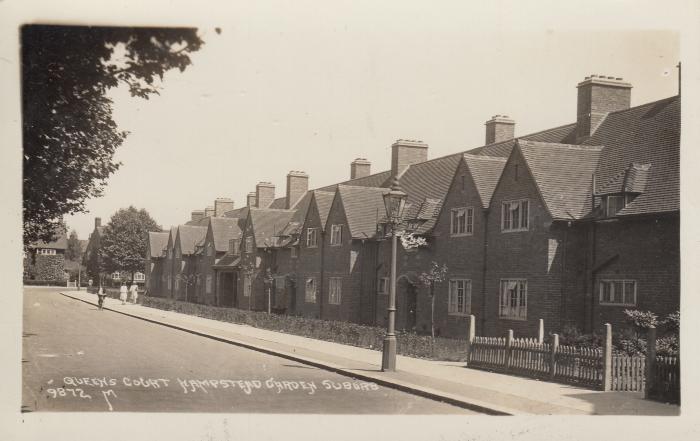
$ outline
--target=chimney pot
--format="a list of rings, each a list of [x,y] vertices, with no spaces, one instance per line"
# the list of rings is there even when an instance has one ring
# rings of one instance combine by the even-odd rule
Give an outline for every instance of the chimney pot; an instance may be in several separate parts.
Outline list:
[[[287,176],[286,199],[285,205],[286,209],[289,209],[295,205],[308,190],[308,185],[309,177],[304,171],[290,171]]]
[[[260,181],[256,186],[256,208],[267,208],[271,205],[275,198],[275,186],[269,182],[265,181]]]
[[[593,135],[600,124],[610,112],[628,109],[630,105],[632,84],[625,82],[619,77],[600,75],[594,75],[586,78],[578,84],[576,142],[580,142]]]
[[[195,222],[200,220],[205,217],[205,212],[202,210],[193,210],[191,213],[191,221],[193,221]]]
[[[226,212],[234,209],[234,201],[230,198],[224,198],[220,197],[215,199],[214,205],[215,209],[215,217],[223,217]]]
[[[215,215],[215,207],[213,206],[207,206],[204,211],[205,213],[205,217],[211,217]]]
[[[392,144],[392,159],[391,174],[395,177],[401,174],[408,166],[426,161],[428,156],[428,145],[420,140],[412,140],[400,139]]]
[[[254,192],[249,192],[246,199],[246,204],[248,208],[256,207],[257,206],[256,201],[256,193]]]

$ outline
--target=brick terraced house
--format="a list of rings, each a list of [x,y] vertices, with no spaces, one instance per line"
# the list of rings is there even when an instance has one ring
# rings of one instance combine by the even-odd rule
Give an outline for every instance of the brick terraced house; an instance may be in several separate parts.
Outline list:
[[[578,84],[576,122],[516,138],[514,119],[498,114],[486,122],[485,145],[429,161],[427,143],[400,139],[392,145],[391,169],[371,175],[369,161],[359,158],[352,162],[350,180],[308,191],[308,176],[301,172],[289,172],[286,197],[274,198],[274,185],[262,181],[248,197],[246,210],[228,210],[222,215],[239,221],[241,239],[228,235],[215,246],[217,258],[201,267],[204,278],[213,271],[213,298],[205,296],[207,302],[246,309],[266,310],[269,300],[274,312],[384,326],[389,290],[390,245],[382,197],[395,179],[408,196],[402,229],[426,242],[419,247],[398,249],[397,328],[429,333],[431,317],[429,290],[418,281],[433,261],[448,268],[446,280],[436,285],[434,319],[437,334],[450,337],[465,337],[467,315],[476,314],[479,335],[500,335],[513,328],[518,336],[535,336],[539,319],[544,319],[547,332],[556,332],[569,325],[590,333],[606,322],[620,325],[626,308],[649,310],[663,316],[680,308],[679,168],[680,132],[680,95],[630,108],[631,85],[618,78],[593,75]],[[171,232],[166,250],[173,248],[180,226]],[[174,280],[175,271],[168,272],[167,259],[162,275]],[[216,219],[213,206],[202,217]],[[199,240],[204,246],[211,241],[203,236]]]

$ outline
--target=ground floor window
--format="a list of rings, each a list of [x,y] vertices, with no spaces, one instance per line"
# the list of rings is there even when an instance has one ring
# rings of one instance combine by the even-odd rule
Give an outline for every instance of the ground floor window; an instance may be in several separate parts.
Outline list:
[[[209,294],[212,292],[212,275],[207,275],[206,278],[206,293]]]
[[[601,305],[617,305],[636,306],[636,297],[637,285],[635,280],[629,280],[620,279],[616,280],[601,280],[599,284],[599,301]]]
[[[243,293],[244,297],[250,297],[251,293],[252,283],[250,276],[244,276],[243,283]]]
[[[305,282],[305,301],[309,303],[316,303],[316,282],[314,278],[307,278]]]
[[[452,315],[467,315],[470,313],[471,295],[471,280],[465,279],[451,279],[449,283],[448,304],[448,313]]]
[[[388,291],[388,278],[384,277],[378,279],[378,283],[377,292],[381,294],[386,294]]]
[[[342,287],[342,278],[329,278],[329,303],[338,305],[340,304]]]
[[[523,320],[527,318],[527,279],[501,279],[500,286],[500,296],[499,317],[509,319],[521,319]]]

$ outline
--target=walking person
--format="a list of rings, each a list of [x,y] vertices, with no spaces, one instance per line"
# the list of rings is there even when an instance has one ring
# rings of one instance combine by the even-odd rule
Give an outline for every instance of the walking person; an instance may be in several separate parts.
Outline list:
[[[133,304],[136,304],[137,303],[138,295],[138,287],[136,283],[132,283],[132,284],[130,287],[131,297]]]
[[[103,309],[104,300],[106,296],[104,289],[100,284],[97,294],[98,296],[98,306],[99,310]]]
[[[127,287],[125,283],[126,282],[123,282],[120,288],[120,300],[122,301],[122,305],[124,305],[126,303],[127,299]]]

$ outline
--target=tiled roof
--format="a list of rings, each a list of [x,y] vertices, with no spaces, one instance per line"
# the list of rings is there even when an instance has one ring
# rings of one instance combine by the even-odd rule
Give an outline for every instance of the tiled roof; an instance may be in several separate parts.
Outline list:
[[[239,225],[239,219],[234,218],[212,217],[210,222],[210,226],[213,235],[215,248],[217,252],[224,252],[228,250],[229,241],[230,239],[239,238],[241,235],[241,229]]]
[[[322,229],[324,229],[333,200],[335,194],[332,192],[328,192],[319,190],[315,190],[314,195]]]
[[[464,160],[474,181],[475,186],[481,199],[483,208],[488,208],[495,188],[499,180],[507,159],[502,157],[493,157],[480,155],[464,154]]]
[[[275,245],[273,237],[277,236],[287,225],[294,214],[294,210],[262,209],[250,209],[250,217],[257,247],[267,247]]]
[[[574,123],[569,124],[525,135],[514,139],[507,140],[502,142],[490,144],[467,151],[466,153],[477,155],[483,155],[497,157],[509,157],[511,152],[515,144],[516,139],[520,139],[539,142],[560,143],[574,143],[576,124]]]
[[[391,171],[389,170],[370,175],[365,177],[358,178],[345,181],[317,189],[318,190],[328,192],[335,192],[338,185],[340,185],[370,187],[381,187],[386,185],[388,180],[391,178]]]
[[[61,229],[57,234],[56,240],[49,242],[39,241],[35,242],[32,246],[33,248],[54,249],[63,249],[63,250],[67,249],[67,242],[68,238],[67,238],[65,230]]]
[[[181,254],[186,255],[194,254],[196,244],[203,239],[204,235],[206,234],[207,228],[202,226],[180,225],[178,228],[178,235],[180,239]]]
[[[421,204],[426,198],[443,200],[448,192],[451,183],[462,155],[462,153],[442,157],[411,165],[404,171],[399,180],[400,185],[403,191],[407,193],[407,203],[412,204]]]
[[[286,197],[281,197],[273,200],[271,204],[267,207],[262,207],[264,208],[277,209],[285,209],[286,205]]]
[[[680,118],[681,106],[680,97],[676,96],[621,111],[610,113],[601,124],[591,138],[585,141],[585,144],[605,146],[596,172],[596,191],[600,192],[621,173],[623,174],[632,163],[651,165],[644,178],[641,175],[638,183],[635,178],[634,188],[638,190],[643,183],[645,190],[617,214],[619,216],[676,211],[680,210]]]
[[[151,257],[161,257],[164,249],[167,245],[170,232],[148,232],[148,239]]]
[[[552,218],[557,219],[579,219],[591,211],[591,199],[592,177],[601,155],[602,147],[536,142],[518,140],[517,147],[521,152]]]
[[[378,220],[385,216],[385,209],[383,195],[389,190],[385,188],[338,185],[337,194],[341,199],[346,215],[348,223],[348,228],[352,238],[367,238],[375,236]]]

